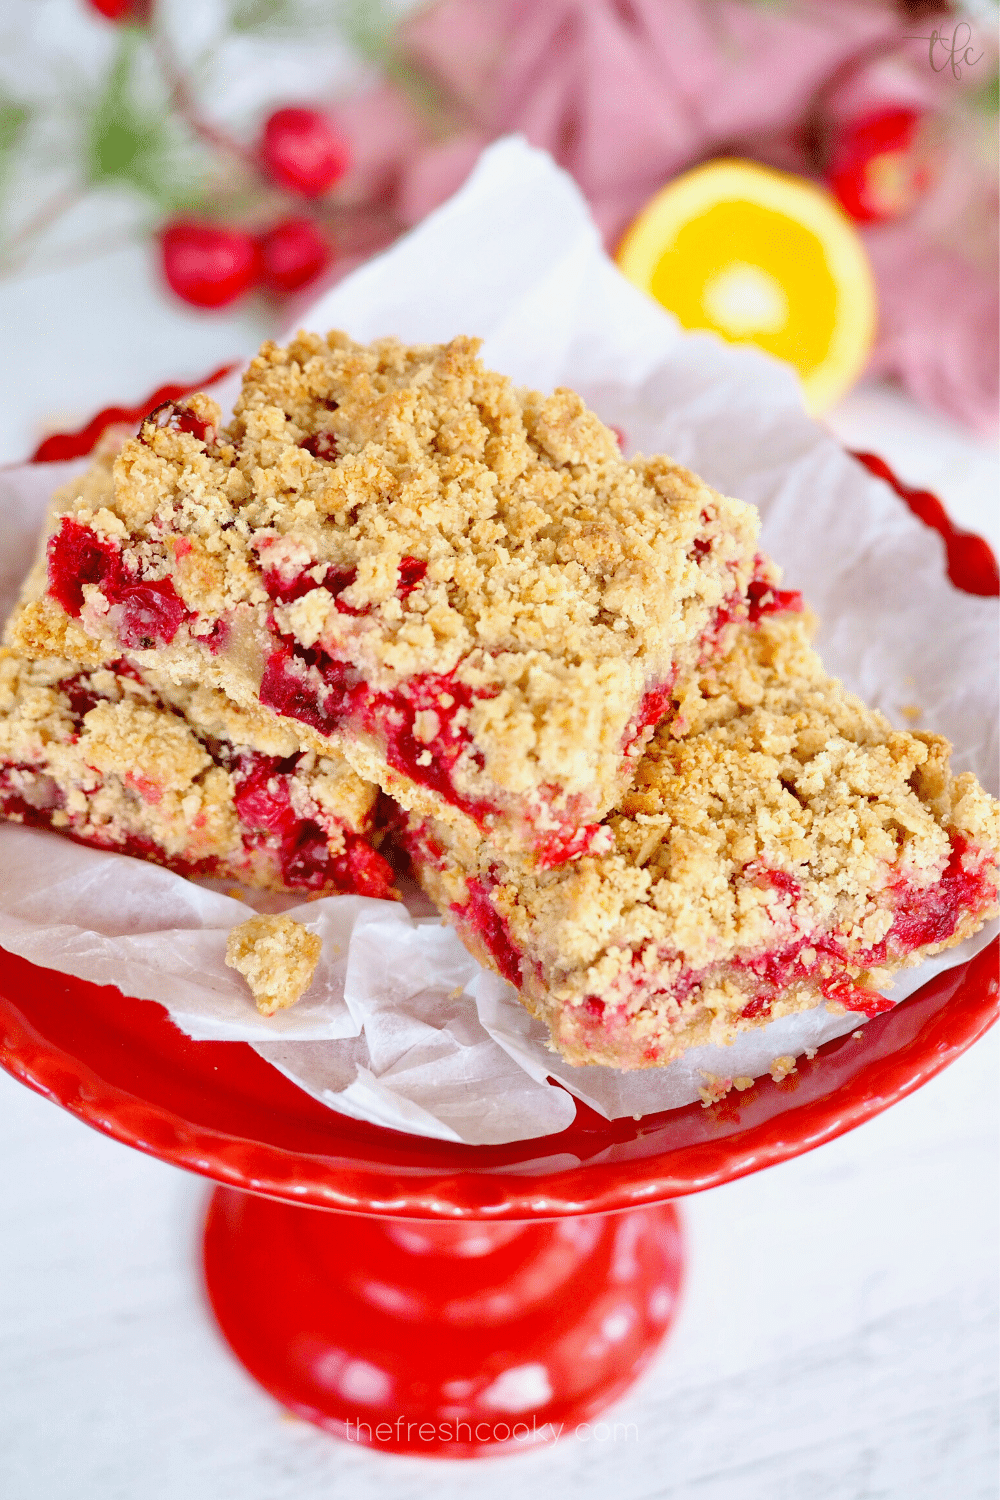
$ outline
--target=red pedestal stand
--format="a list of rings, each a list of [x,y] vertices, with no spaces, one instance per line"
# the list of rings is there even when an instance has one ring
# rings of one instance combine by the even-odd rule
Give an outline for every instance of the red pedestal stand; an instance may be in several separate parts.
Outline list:
[[[969,963],[954,969],[853,1036],[832,1041],[779,1085],[766,1078],[735,1099],[609,1123],[581,1105],[573,1125],[559,1135],[497,1147],[470,1147],[405,1135],[337,1116],[299,1090],[243,1043],[193,1042],[175,1029],[162,1007],[44,970],[0,952],[0,1062],[12,1075],[119,1141],[220,1182],[209,1208],[204,1264],[211,1303],[228,1342],[252,1375],[289,1409],[346,1438],[380,1449],[466,1456],[547,1441],[593,1418],[638,1376],[670,1324],[680,1279],[681,1245],[672,1200],[796,1156],[866,1121],[933,1077],[988,1029],[997,1016],[997,943]]]
[[[535,1224],[435,1223],[336,1216],[220,1188],[212,1196],[205,1232],[205,1270],[212,1307],[229,1344],[249,1372],[289,1410],[348,1440],[400,1451],[464,1458],[489,1449],[550,1441],[591,1418],[628,1386],[651,1359],[673,1316],[682,1271],[678,1215],[670,1204],[623,1214],[562,1219]]]

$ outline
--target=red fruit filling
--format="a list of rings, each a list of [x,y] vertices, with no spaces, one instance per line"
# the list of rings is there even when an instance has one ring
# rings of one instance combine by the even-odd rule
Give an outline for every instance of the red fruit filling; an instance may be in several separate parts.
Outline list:
[[[493,958],[499,973],[512,984],[519,985],[521,977],[521,957],[511,939],[506,922],[491,903],[487,887],[475,878],[467,881],[468,899],[466,904],[455,904],[450,908],[461,923],[465,923],[477,933]]]
[[[856,982],[842,968],[845,964],[866,969],[905,957],[929,945],[950,940],[965,917],[979,918],[996,903],[997,871],[993,861],[978,859],[966,840],[953,835],[950,859],[938,883],[922,890],[900,882],[895,895],[893,924],[883,941],[866,951],[852,951],[842,934],[802,935],[781,947],[748,959],[735,959],[723,966],[757,988],[758,993],[739,1011],[743,1019],[766,1019],[774,1003],[796,983],[815,975],[820,965],[833,963],[843,970],[819,980],[823,996],[870,1018],[892,1008],[895,1002]],[[451,908],[461,920],[478,933],[503,975],[516,984],[523,960],[514,947],[506,924],[491,904],[487,883],[469,880],[469,903]],[[651,991],[641,949],[632,957],[636,988],[645,989],[650,999],[664,993],[681,1005],[697,987],[699,971],[684,967],[667,990]],[[583,1024],[606,1030],[628,1024],[623,1007],[590,995],[577,1010]],[[799,881],[784,872],[763,868],[752,875],[795,898],[800,889]],[[802,957],[810,949],[808,963]]]
[[[270,598],[279,604],[292,602],[319,587],[323,587],[332,595],[336,609],[341,613],[357,616],[367,613],[368,609],[357,609],[343,602],[340,595],[356,581],[357,568],[346,568],[335,565],[328,565],[319,582],[313,575],[313,570],[302,570],[290,576],[280,567],[266,568],[262,574],[262,581]]]
[[[325,431],[310,435],[300,442],[299,447],[310,453],[315,458],[328,461],[334,461],[338,455],[336,438],[335,434]]]
[[[168,579],[146,582],[130,573],[118,548],[85,526],[65,516],[57,532],[50,538],[48,545],[48,581],[51,594],[73,618],[78,617],[83,605],[83,585],[92,584],[98,587],[110,605],[121,605],[116,631],[120,644],[133,649],[148,649],[159,643],[168,644],[190,613]]]
[[[200,441],[210,445],[215,440],[215,429],[213,425],[199,417],[190,407],[183,403],[166,401],[152,411],[141,424],[138,435],[140,440],[148,443],[145,430],[147,426],[190,434]],[[189,542],[187,550],[191,550]]]
[[[702,661],[706,662],[719,650],[722,631],[727,625],[741,621],[754,625],[767,615],[785,612],[802,612],[804,605],[800,591],[776,589],[761,576],[766,566],[765,559],[759,555],[755,559],[755,575],[744,594],[734,593],[727,598],[715,613],[702,637]],[[676,680],[675,672],[667,680],[646,691],[622,741],[625,754],[639,755],[647,740],[646,730],[655,728],[667,715],[671,708],[673,688]],[[700,559],[711,550],[711,543],[700,537],[693,544],[693,554]]]
[[[541,869],[553,868],[589,853],[594,840],[602,831],[603,825],[599,823],[580,825],[574,823],[568,814],[566,824],[558,829],[540,833],[536,838],[533,847],[537,866]]]
[[[300,756],[283,759],[250,752],[237,757],[233,765],[235,806],[245,828],[244,843],[247,848],[265,848],[275,854],[285,886],[309,890],[335,889],[388,899],[392,898],[393,872],[387,862],[360,836],[348,830],[342,830],[345,848],[339,856],[331,853],[326,833],[316,821],[300,816],[292,805],[290,779]]]
[[[780,590],[759,578],[754,578],[748,586],[747,594],[749,623],[754,624],[767,615],[788,612],[801,613],[804,606],[801,592],[794,590]]]
[[[639,754],[646,743],[646,730],[655,728],[667,714],[671,706],[673,686],[677,674],[672,673],[668,679],[659,686],[648,690],[640,701],[639,708],[627,727],[623,741],[623,749],[625,753]]]
[[[317,652],[286,649],[274,652],[267,661],[259,692],[260,702],[284,715],[301,720],[327,736],[348,722],[379,736],[388,763],[418,783],[428,786],[478,821],[496,808],[485,800],[465,798],[453,785],[452,770],[456,762],[471,747],[471,737],[464,723],[455,723],[460,709],[468,710],[475,696],[471,688],[456,681],[453,674],[425,674],[410,679],[402,688],[390,693],[373,693],[345,663],[330,661]],[[416,737],[416,714],[431,710],[438,718],[438,731],[431,742]]]
[[[398,570],[398,581],[396,592],[398,597],[405,598],[421,583],[426,575],[428,565],[426,561],[412,556],[407,555],[401,558]]]
[[[477,695],[456,681],[453,674],[428,674],[412,678],[394,693],[373,693],[352,666],[327,658],[320,649],[305,649],[289,641],[268,659],[259,692],[260,702],[327,735],[348,725],[369,730],[384,744],[387,762],[417,783],[431,788],[482,825],[485,815],[501,810],[493,801],[464,797],[453,785],[452,771],[457,759],[473,745],[468,729],[453,722],[460,707],[468,710]],[[343,603],[341,596],[356,579],[356,570],[328,566],[320,583],[309,569],[291,573],[280,565],[263,569],[262,579],[270,597],[280,603],[292,602],[321,585],[329,591],[339,612],[357,616],[368,612]],[[705,635],[706,651],[714,649],[722,626],[738,618],[756,620],[769,613],[803,608],[800,593],[776,590],[762,578],[755,579],[745,595],[735,595],[718,610]],[[558,827],[536,834],[534,849],[540,868],[552,868],[587,853],[600,829],[600,824],[580,824],[581,810],[570,808],[558,815]],[[674,675],[645,693],[623,739],[624,752],[638,753],[647,738],[646,731],[656,726],[670,711]],[[406,555],[400,561],[396,596],[405,598],[426,577],[426,561]],[[414,731],[416,713],[429,710],[437,716],[438,732],[429,740],[416,738]],[[551,800],[559,789],[543,789]],[[758,573],[766,566],[763,558],[757,558]]]
[[[37,767],[24,763],[12,763],[0,767],[0,813],[4,818],[25,823],[30,826],[49,826],[53,811],[63,806],[64,798],[55,781]]]
[[[106,696],[96,692],[91,685],[88,677],[83,672],[59,681],[58,689],[69,701],[72,715],[78,730],[86,713],[99,703],[108,701]]]
[[[318,587],[324,587],[333,597],[338,612],[356,617],[371,613],[371,606],[356,608],[347,604],[340,596],[357,580],[357,568],[328,564],[318,582],[314,574],[318,565],[292,573],[280,564],[262,569],[262,581],[270,599],[280,603],[292,602]],[[428,565],[425,560],[407,555],[400,559],[396,596],[404,599],[424,580]],[[299,444],[318,458],[336,457],[335,438],[328,434],[317,434]],[[331,454],[323,451],[328,440],[332,447]]]

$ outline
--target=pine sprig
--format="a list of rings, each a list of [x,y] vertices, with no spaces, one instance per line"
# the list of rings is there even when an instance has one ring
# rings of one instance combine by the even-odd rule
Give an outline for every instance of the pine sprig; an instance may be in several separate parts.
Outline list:
[[[102,90],[95,103],[83,147],[84,178],[94,189],[113,186],[130,188],[159,207],[168,210],[190,200],[199,176],[170,114],[141,98],[136,76],[142,37],[137,30],[126,26],[121,32],[117,53]]]

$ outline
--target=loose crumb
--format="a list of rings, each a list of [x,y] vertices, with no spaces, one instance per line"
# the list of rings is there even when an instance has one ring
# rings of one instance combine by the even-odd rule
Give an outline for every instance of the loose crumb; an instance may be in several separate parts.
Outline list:
[[[805,1050],[805,1057],[811,1061],[817,1054],[818,1048],[808,1047]]]
[[[901,706],[901,712],[908,722],[915,723],[922,717],[923,710],[919,705],[911,704],[906,704]]]
[[[321,952],[323,942],[318,935],[310,933],[304,925],[285,915],[270,915],[251,918],[235,927],[229,934],[226,950],[226,965],[240,972],[248,983],[260,1013],[268,1016],[297,1002],[310,986]]]
[[[734,1080],[730,1078],[723,1078],[702,1069],[702,1074],[706,1081],[706,1085],[698,1090],[703,1106],[707,1108],[723,1099],[734,1086]]]
[[[863,1029],[855,1030],[852,1034],[852,1039],[858,1040],[862,1039],[864,1034]]]
[[[753,1087],[755,1082],[754,1078],[747,1076],[741,1076],[733,1079],[733,1087],[738,1091],[743,1092]]]
[[[775,1083],[781,1082],[785,1078],[796,1071],[796,1058],[791,1055],[783,1055],[773,1060],[770,1066],[770,1076]]]

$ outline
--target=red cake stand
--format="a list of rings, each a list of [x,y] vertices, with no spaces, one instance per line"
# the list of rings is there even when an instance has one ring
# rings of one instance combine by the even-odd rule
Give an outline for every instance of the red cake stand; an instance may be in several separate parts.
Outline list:
[[[707,1109],[698,1104],[652,1116],[608,1122],[579,1103],[573,1125],[558,1135],[491,1148],[449,1144],[352,1121],[321,1106],[241,1042],[193,1042],[176,1029],[161,1006],[33,966],[0,950],[0,1064],[15,1077],[114,1139],[216,1181],[203,1238],[208,1295],[222,1331],[247,1370],[289,1410],[337,1434],[377,1448],[463,1458],[546,1440],[591,1418],[629,1386],[649,1361],[672,1321],[681,1280],[682,1250],[673,1199],[730,1181],[813,1149],[868,1120],[928,1081],[976,1041],[998,1016],[997,943],[969,963],[954,968],[860,1031],[827,1044],[780,1084],[768,1079]],[[943,531],[952,581],[977,593],[996,592],[995,563],[984,542],[955,532],[932,511],[922,517]],[[63,459],[87,452],[103,426],[99,418],[43,456]],[[898,489],[919,514],[934,497]],[[879,460],[861,460],[893,482]]]

